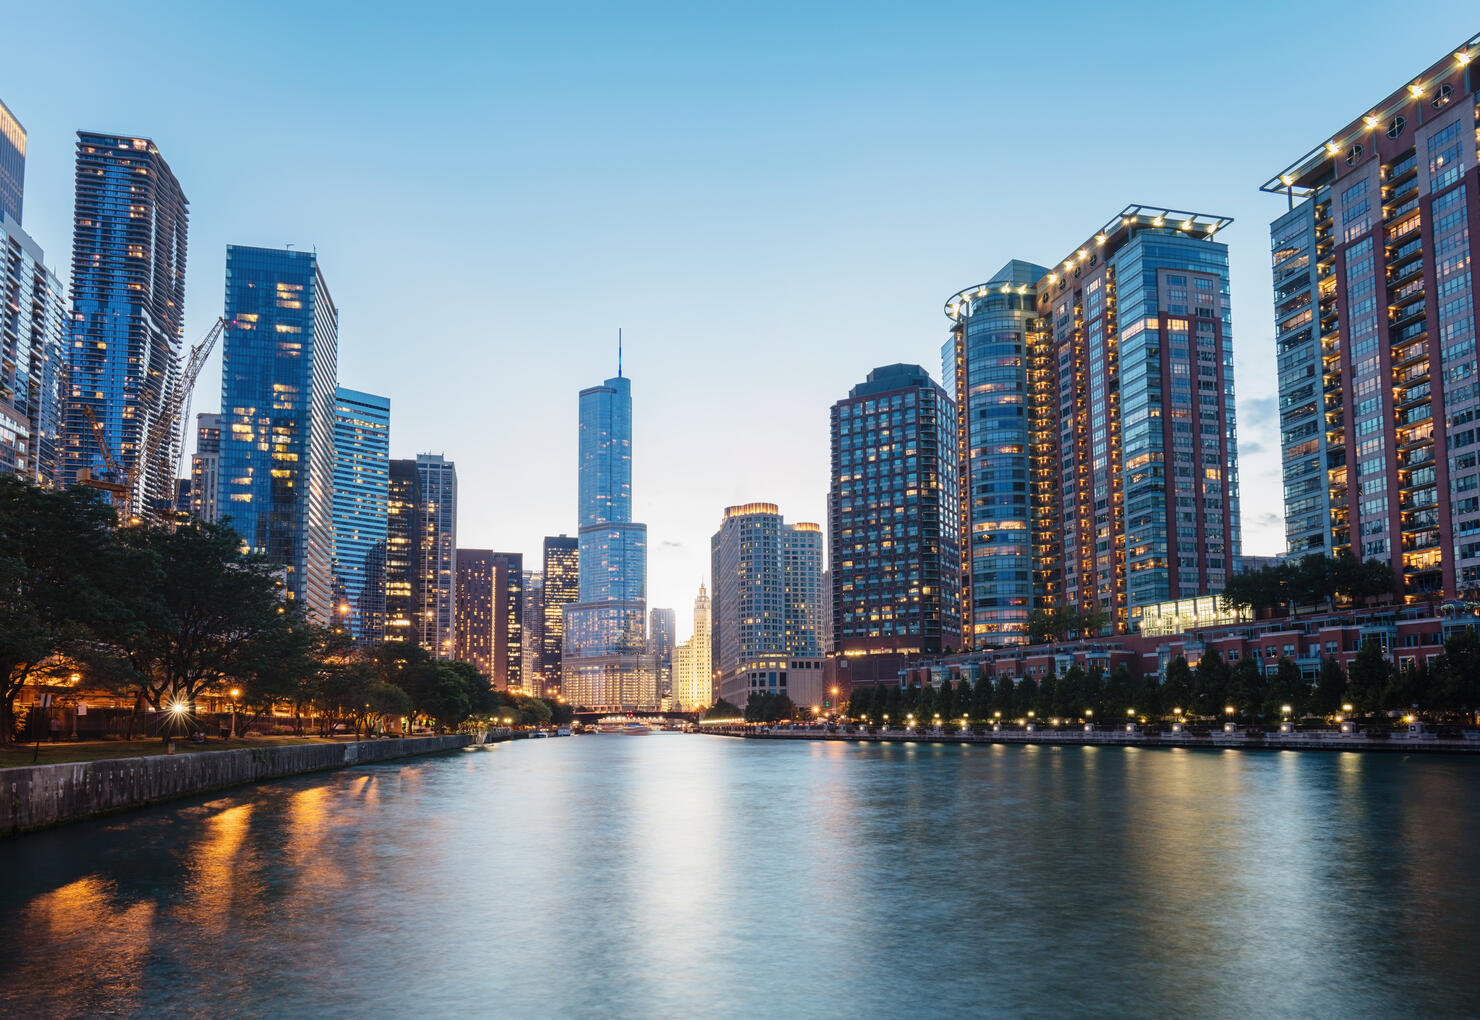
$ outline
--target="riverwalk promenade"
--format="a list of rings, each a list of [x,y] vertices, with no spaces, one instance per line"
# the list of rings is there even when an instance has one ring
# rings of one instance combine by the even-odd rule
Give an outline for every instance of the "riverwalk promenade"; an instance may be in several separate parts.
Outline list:
[[[181,754],[71,762],[0,769],[0,838],[92,817],[235,786],[308,773],[455,749],[471,744],[475,739],[465,733],[452,735],[268,746]],[[489,742],[509,738],[506,730],[488,735]]]
[[[1271,732],[1250,728],[1218,729],[1205,733],[1128,725],[1119,729],[1089,727],[1028,728],[997,725],[967,732],[897,728],[868,730],[847,726],[802,725],[736,726],[702,726],[699,732],[745,739],[909,743],[1003,744],[1310,751],[1347,751],[1408,754],[1423,753],[1480,754],[1480,731],[1466,731],[1464,738],[1443,738],[1416,725],[1385,736],[1333,730],[1295,730]]]

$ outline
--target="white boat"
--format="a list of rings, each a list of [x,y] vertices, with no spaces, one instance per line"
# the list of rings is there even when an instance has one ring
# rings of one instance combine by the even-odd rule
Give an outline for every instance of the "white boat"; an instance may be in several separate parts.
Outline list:
[[[652,728],[646,724],[638,721],[634,721],[626,724],[618,729],[617,732],[632,735],[638,735],[649,734],[653,732]]]

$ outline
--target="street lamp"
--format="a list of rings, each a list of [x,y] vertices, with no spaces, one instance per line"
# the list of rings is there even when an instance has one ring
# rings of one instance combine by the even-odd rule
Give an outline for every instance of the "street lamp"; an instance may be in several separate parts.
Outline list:
[[[239,688],[233,687],[229,692],[232,701],[230,733],[229,738],[234,740],[236,737],[236,728],[237,701],[242,693]]]

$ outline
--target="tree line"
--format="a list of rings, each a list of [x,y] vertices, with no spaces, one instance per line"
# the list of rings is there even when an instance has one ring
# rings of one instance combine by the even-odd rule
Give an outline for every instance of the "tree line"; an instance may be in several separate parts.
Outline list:
[[[1436,715],[1450,715],[1480,710],[1480,638],[1467,629],[1452,636],[1432,666],[1421,664],[1406,670],[1396,671],[1376,641],[1365,642],[1347,673],[1334,657],[1324,659],[1317,681],[1304,680],[1297,664],[1283,657],[1268,676],[1251,656],[1229,664],[1216,650],[1207,650],[1193,667],[1180,655],[1168,664],[1164,681],[1151,674],[1137,678],[1123,665],[1109,672],[1072,666],[1065,674],[1017,679],[1005,676],[921,686],[878,685],[855,688],[850,697],[847,715],[880,725],[887,714],[890,726],[905,725],[911,715],[920,726],[965,720],[978,724],[1001,720],[1062,718],[1121,723],[1129,716],[1165,719],[1181,717],[1226,718],[1230,707],[1238,719],[1279,719],[1288,704],[1294,717],[1337,714],[1348,703],[1358,715],[1417,710]]]
[[[198,522],[118,527],[116,513],[89,489],[44,490],[12,478],[0,479],[0,743],[15,738],[15,702],[25,685],[83,686],[133,698],[137,710],[152,708],[166,725],[184,724],[198,697],[238,692],[241,708],[258,718],[280,705],[293,705],[300,722],[306,712],[318,718],[325,732],[342,724],[370,733],[401,717],[418,717],[444,729],[476,717],[509,718],[525,723],[571,718],[568,706],[493,690],[488,678],[468,663],[435,660],[418,646],[398,642],[356,650],[344,634],[309,623],[300,605],[285,599],[276,565],[243,551],[241,538],[228,526]]]
[[[1394,576],[1390,565],[1376,560],[1360,561],[1344,550],[1334,558],[1315,553],[1293,561],[1234,574],[1230,577],[1221,596],[1221,606],[1227,610],[1248,609],[1271,612],[1287,610],[1293,615],[1301,606],[1322,606],[1328,610],[1333,609],[1337,598],[1358,604],[1369,598],[1393,594]]]

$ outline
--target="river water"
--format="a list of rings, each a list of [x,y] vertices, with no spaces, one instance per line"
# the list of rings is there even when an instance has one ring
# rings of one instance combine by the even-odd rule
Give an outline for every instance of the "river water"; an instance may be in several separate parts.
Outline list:
[[[1480,761],[1454,758],[1145,749],[790,743],[660,733],[530,741],[271,783],[0,842],[0,1015],[386,1016],[477,1011],[492,1016],[658,1017],[1145,1014],[1350,1016],[1480,1014]]]

